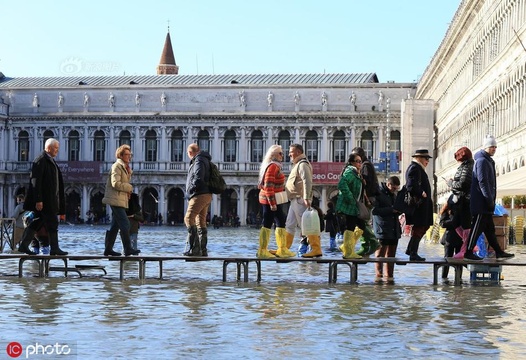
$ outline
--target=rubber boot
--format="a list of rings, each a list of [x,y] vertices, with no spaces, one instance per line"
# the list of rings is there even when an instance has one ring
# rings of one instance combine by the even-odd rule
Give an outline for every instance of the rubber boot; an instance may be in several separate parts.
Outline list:
[[[105,240],[105,245],[104,256],[121,256],[121,253],[113,251],[113,247],[115,243],[118,232],[119,231],[112,231],[114,232],[106,231]]]
[[[335,237],[330,237],[329,251],[334,252],[338,251],[338,249]]]
[[[259,248],[256,255],[258,259],[259,258],[265,259],[270,258],[275,258],[276,256],[272,254],[268,251],[268,247],[270,236],[270,232],[271,230],[269,228],[261,227],[259,235]]]
[[[208,231],[207,233],[207,228],[199,228],[197,229],[198,239],[199,243],[200,241],[201,256],[205,256],[206,257],[208,256],[207,247],[208,238],[207,237]]]
[[[309,244],[311,248],[311,251],[307,253],[302,255],[302,257],[306,258],[310,258],[319,257],[323,256],[321,248],[321,237],[318,235],[308,235],[307,237]]]
[[[359,239],[361,244],[361,245],[359,250],[356,253],[357,255],[364,256],[369,253],[370,249],[369,247],[369,243],[368,239],[364,236],[363,236]]]
[[[380,243],[379,242],[376,238],[372,229],[369,225],[366,225],[366,227],[363,235],[367,243],[368,249],[365,253],[365,256],[368,256],[376,252],[376,250],[380,247]]]
[[[32,251],[29,247],[36,234],[36,231],[29,227],[26,227],[23,233],[18,249],[18,251],[29,255],[36,255],[36,253]]]
[[[309,250],[309,242],[307,237],[305,236],[303,236],[298,247],[298,251],[297,255],[300,257],[307,253]]]
[[[140,251],[139,249],[134,250],[132,247],[129,232],[124,232],[120,231],[120,235],[122,244],[124,251],[124,255],[126,256],[137,255],[141,252]]]
[[[184,252],[184,254],[182,255],[189,256],[201,256],[201,250],[197,232],[197,227],[195,225],[188,227],[188,231],[187,242],[188,250]]]
[[[412,245],[411,244],[410,255],[410,261],[425,261],[425,258],[419,256],[418,253],[419,243],[421,239],[422,238],[417,238],[411,237],[411,239],[410,241]]]
[[[342,251],[344,259],[358,259],[363,257],[358,254],[355,250],[356,243],[363,233],[363,231],[357,227],[356,227],[354,232],[349,230],[345,230],[343,236],[343,243],[340,247],[341,252]]]
[[[285,229],[286,228],[276,228],[275,233],[276,241],[278,248],[276,252],[276,256],[282,258],[294,257],[296,255],[294,252],[290,251],[288,247],[287,246],[288,241],[287,240],[287,234],[288,234]]]
[[[185,250],[183,254],[183,255],[188,256],[192,256],[192,252],[196,242],[198,241],[197,228],[195,225],[187,228],[187,233],[188,231],[186,242]]]
[[[289,233],[285,231],[286,235],[286,245],[287,249],[290,249],[293,243],[294,238],[294,234]],[[277,250],[269,250],[270,253],[276,256]]]
[[[41,255],[50,255],[50,249],[49,238],[45,236],[40,236],[38,242],[38,254]]]
[[[467,230],[461,229],[459,231],[457,227],[457,233],[459,234],[463,241],[461,248],[459,252],[453,255],[453,258],[462,260],[467,250],[469,238],[469,235],[470,229],[465,229]]]
[[[48,235],[50,247],[50,255],[58,255],[62,256],[67,255],[69,253],[64,251],[59,248],[58,239],[58,232],[48,232]]]

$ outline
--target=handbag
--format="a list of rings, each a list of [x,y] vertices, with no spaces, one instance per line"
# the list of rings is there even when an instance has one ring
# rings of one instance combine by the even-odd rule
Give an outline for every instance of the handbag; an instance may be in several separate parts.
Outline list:
[[[287,203],[289,201],[286,190],[281,192],[275,193],[276,204],[280,205],[281,204]]]
[[[359,210],[358,218],[363,220],[366,221],[370,220],[370,213],[368,208],[367,207],[363,202],[364,201],[358,201],[357,199],[358,212]]]

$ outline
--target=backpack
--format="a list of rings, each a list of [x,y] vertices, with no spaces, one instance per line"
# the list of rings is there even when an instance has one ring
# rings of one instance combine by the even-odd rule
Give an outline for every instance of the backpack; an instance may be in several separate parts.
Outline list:
[[[223,193],[226,189],[226,183],[219,170],[217,166],[217,165],[210,161],[210,176],[208,184],[209,190],[214,194],[219,194]]]

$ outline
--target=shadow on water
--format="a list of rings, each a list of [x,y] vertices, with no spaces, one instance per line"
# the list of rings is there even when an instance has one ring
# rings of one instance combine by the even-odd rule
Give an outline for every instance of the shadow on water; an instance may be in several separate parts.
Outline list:
[[[165,280],[156,280],[157,266],[147,267],[149,279],[137,281],[136,264],[126,264],[130,273],[124,281],[118,281],[118,265],[108,265],[108,277],[94,273],[82,278],[75,276],[65,279],[58,272],[45,279],[32,277],[36,270],[29,266],[21,279],[14,276],[0,276],[3,338],[6,344],[15,340],[23,344],[46,339],[77,344],[79,358],[189,358],[239,359],[366,358],[516,358],[526,356],[526,341],[522,335],[525,317],[524,282],[521,268],[506,268],[501,285],[479,285],[466,283],[461,287],[444,284],[433,286],[431,266],[400,266],[395,269],[396,285],[375,285],[373,265],[360,267],[359,284],[348,285],[348,272],[340,270],[338,284],[327,284],[327,269],[325,264],[285,264],[263,263],[263,283],[255,284],[253,268],[248,283],[236,283],[234,269],[229,270],[227,283],[221,283],[221,263],[172,263],[165,264]],[[257,229],[221,229],[211,231],[210,250],[217,255],[243,255],[256,253]],[[141,229],[139,240],[144,254],[179,253],[184,247],[184,228],[146,227]],[[104,227],[61,229],[63,247],[73,252],[95,254],[101,252]],[[422,244],[424,256],[439,256],[442,250],[440,245]],[[6,264],[1,274],[17,274],[16,266]]]

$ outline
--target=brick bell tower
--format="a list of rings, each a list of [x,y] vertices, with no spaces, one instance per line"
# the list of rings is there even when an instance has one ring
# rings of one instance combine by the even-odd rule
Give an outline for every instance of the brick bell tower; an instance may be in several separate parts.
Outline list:
[[[179,67],[176,64],[174,55],[169,31],[169,26],[168,31],[166,37],[165,42],[160,61],[157,67],[157,75],[178,74]]]

